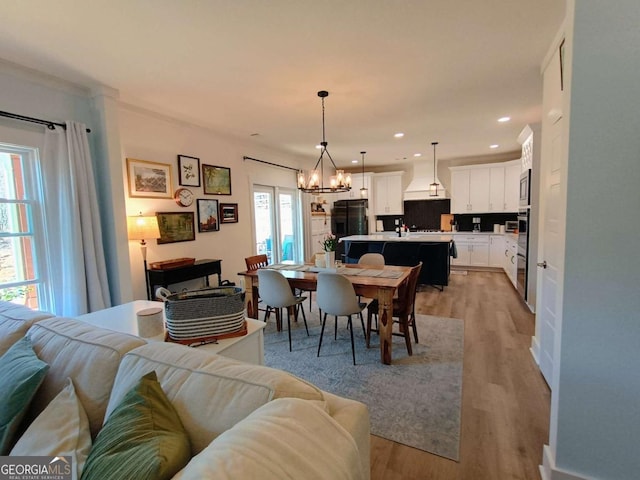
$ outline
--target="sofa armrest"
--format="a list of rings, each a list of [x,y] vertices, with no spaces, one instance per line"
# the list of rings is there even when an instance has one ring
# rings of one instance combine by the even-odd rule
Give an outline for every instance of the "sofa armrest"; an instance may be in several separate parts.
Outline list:
[[[368,407],[364,404],[360,402],[342,397],[323,391],[329,415],[346,430],[349,432],[354,439],[358,448],[362,466],[364,478],[368,480],[370,477],[370,421]]]

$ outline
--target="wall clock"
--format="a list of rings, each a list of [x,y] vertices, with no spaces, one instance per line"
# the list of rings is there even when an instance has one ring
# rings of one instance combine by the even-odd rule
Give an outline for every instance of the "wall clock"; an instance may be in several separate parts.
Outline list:
[[[192,205],[194,200],[194,196],[192,191],[186,188],[178,188],[174,194],[174,198],[177,204],[183,207],[188,207]]]

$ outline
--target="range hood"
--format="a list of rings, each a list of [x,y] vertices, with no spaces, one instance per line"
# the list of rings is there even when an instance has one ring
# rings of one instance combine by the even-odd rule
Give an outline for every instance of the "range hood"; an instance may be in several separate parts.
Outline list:
[[[430,196],[430,184],[434,183],[434,175],[433,160],[422,159],[414,162],[413,169],[413,176],[411,181],[404,192],[404,200],[434,200],[448,198],[444,186],[437,177],[437,171],[435,181],[439,184],[437,196]]]

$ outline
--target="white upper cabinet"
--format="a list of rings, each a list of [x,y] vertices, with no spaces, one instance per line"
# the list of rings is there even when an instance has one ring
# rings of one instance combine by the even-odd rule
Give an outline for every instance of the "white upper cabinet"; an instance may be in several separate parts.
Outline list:
[[[517,212],[519,209],[519,191],[521,168],[521,161],[516,161],[508,163],[505,168],[505,185],[504,190],[505,212]]]
[[[505,168],[500,165],[498,166],[490,167],[490,175],[489,206],[489,212],[503,212],[505,208]]]
[[[402,178],[403,172],[391,172],[389,173],[374,174],[373,179],[373,196],[375,201],[374,206],[374,215],[403,215],[403,197]]]
[[[450,167],[451,173],[451,213],[459,213],[518,212],[518,203],[520,160],[491,164],[456,167]]]

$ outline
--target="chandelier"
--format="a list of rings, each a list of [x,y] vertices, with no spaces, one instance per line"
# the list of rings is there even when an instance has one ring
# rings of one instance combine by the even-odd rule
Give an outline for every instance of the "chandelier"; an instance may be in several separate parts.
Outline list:
[[[298,172],[298,189],[304,192],[314,194],[348,192],[351,188],[351,176],[342,170],[337,168],[330,154],[327,149],[327,144],[325,136],[325,112],[324,99],[330,94],[326,91],[320,91],[316,94],[321,98],[322,106],[322,141],[320,144],[321,149],[320,156],[313,170],[309,172],[307,177],[303,171]],[[324,187],[324,154],[328,157],[336,174],[330,177],[330,186]]]
[[[429,185],[430,187],[430,191],[429,196],[436,197],[438,196],[438,187],[440,186],[436,179],[436,146],[439,142],[432,142],[433,148],[433,156],[434,172],[433,176],[434,182]]]

